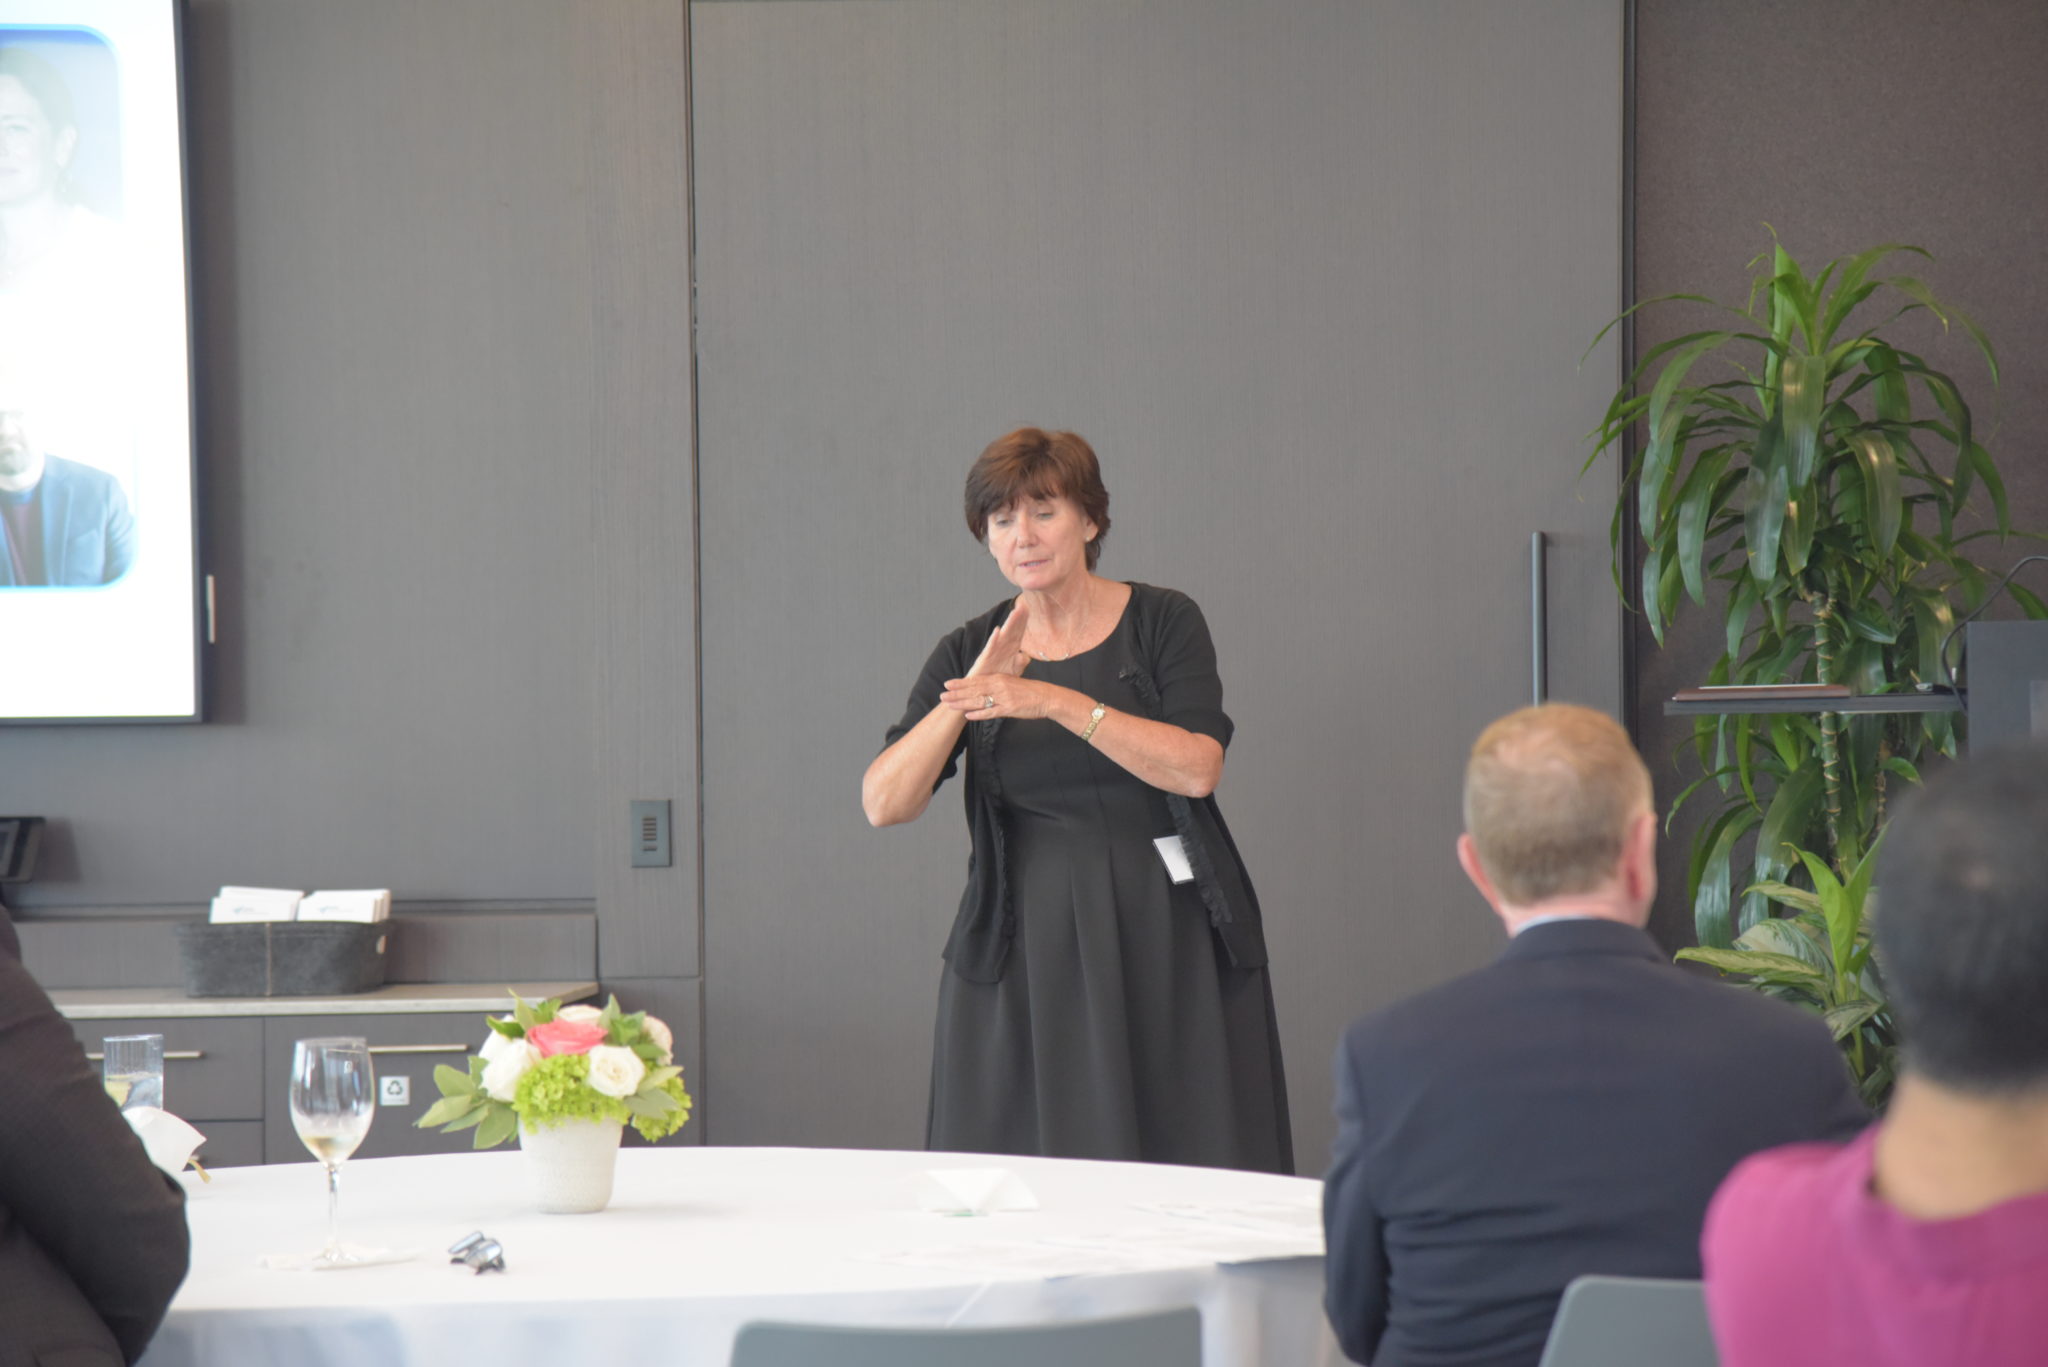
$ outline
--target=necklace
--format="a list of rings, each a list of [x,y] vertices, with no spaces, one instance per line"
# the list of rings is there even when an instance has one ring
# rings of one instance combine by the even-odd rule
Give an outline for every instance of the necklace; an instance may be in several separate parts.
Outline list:
[[[1086,596],[1078,626],[1069,629],[1064,636],[1065,649],[1057,655],[1042,647],[1036,650],[1028,650],[1035,658],[1049,662],[1062,662],[1070,658],[1073,652],[1073,644],[1076,640],[1085,639],[1089,617],[1092,612],[1093,593],[1089,592]]]

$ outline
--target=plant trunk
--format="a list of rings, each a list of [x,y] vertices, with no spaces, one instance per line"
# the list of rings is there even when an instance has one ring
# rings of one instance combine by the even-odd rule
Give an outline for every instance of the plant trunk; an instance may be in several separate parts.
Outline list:
[[[1847,880],[1850,861],[1842,837],[1843,778],[1841,756],[1841,713],[1825,711],[1819,715],[1828,854],[1839,878]],[[1815,651],[1819,683],[1835,683],[1836,664],[1832,627],[1835,607],[1832,598],[1808,595],[1815,615]]]
[[[1872,832],[1881,832],[1885,827],[1888,771],[1885,767],[1893,753],[1892,741],[1888,733],[1880,742],[1876,772],[1873,779],[1874,797],[1874,816]]]

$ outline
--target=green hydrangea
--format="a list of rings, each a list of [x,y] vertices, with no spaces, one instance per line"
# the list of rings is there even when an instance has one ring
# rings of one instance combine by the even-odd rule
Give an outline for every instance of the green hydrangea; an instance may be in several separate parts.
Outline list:
[[[589,1063],[586,1055],[556,1055],[539,1061],[521,1076],[514,1089],[513,1107],[525,1124],[534,1128],[550,1127],[573,1121],[606,1120],[624,1124],[631,1116],[624,1100],[604,1095],[587,1086]]]
[[[646,1142],[652,1143],[678,1131],[690,1116],[691,1100],[680,1077],[672,1077],[651,1090],[665,1094],[676,1103],[674,1107],[659,1115],[635,1114],[630,1122]]]

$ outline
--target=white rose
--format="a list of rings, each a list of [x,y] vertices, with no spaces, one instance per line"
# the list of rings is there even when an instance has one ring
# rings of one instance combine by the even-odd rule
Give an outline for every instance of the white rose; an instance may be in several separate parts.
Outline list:
[[[519,1080],[540,1058],[538,1050],[526,1040],[514,1040],[499,1037],[504,1047],[486,1066],[483,1076],[483,1085],[487,1094],[495,1100],[508,1103],[513,1102],[515,1087]]]
[[[589,1061],[588,1080],[592,1088],[607,1096],[621,1098],[634,1094],[646,1074],[645,1065],[631,1050],[623,1047],[601,1045],[592,1049],[587,1056]]]
[[[557,1009],[556,1020],[575,1022],[579,1021],[594,1023],[598,1021],[602,1014],[601,1009],[585,1004],[573,1004]]]
[[[659,1019],[650,1015],[644,1018],[643,1026],[647,1037],[660,1048],[662,1064],[667,1065],[673,1059],[673,1037],[669,1027]]]
[[[507,1049],[514,1045],[523,1042],[500,1034],[496,1029],[487,1030],[487,1036],[478,1052],[480,1057],[488,1064],[502,1056]],[[500,1019],[510,1021],[510,1017]]]

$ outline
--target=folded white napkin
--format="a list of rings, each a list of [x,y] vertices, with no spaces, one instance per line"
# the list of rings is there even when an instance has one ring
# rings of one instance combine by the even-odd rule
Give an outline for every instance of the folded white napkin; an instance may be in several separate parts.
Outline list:
[[[291,921],[296,918],[303,891],[295,890],[230,886],[223,886],[212,901],[209,920],[216,923],[269,922]]]
[[[343,1243],[340,1247],[342,1258],[331,1262],[318,1253],[282,1254],[263,1254],[258,1261],[259,1265],[269,1270],[327,1272],[414,1261],[422,1255],[417,1248],[371,1248]]]
[[[387,889],[363,890],[323,890],[307,894],[297,906],[297,919],[301,921],[338,921],[364,923],[382,922],[389,918],[392,893]]]
[[[1038,1209],[1038,1198],[1016,1174],[1005,1168],[955,1168],[926,1170],[922,1175],[918,1195],[920,1207],[925,1210],[948,1215],[984,1215],[1000,1211],[1016,1211]]]
[[[204,1140],[203,1134],[181,1118],[155,1107],[137,1106],[124,1111],[124,1115],[141,1140],[150,1159],[161,1169],[174,1177],[181,1173]]]

